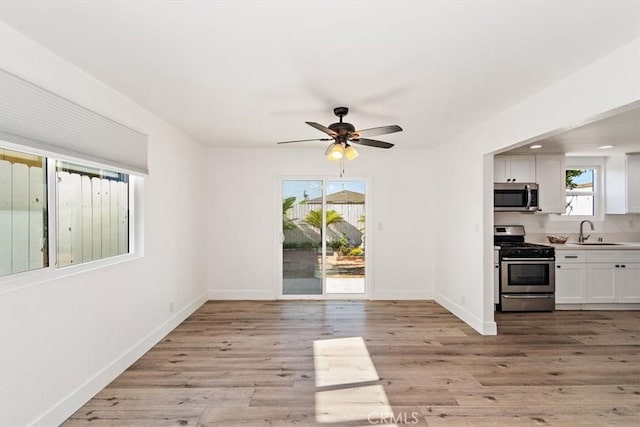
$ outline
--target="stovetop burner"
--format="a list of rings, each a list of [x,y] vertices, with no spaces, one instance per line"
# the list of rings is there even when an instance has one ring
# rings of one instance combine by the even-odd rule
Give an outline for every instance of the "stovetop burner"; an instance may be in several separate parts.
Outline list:
[[[494,226],[494,244],[500,247],[499,258],[553,258],[555,255],[555,250],[552,246],[529,243],[525,243],[525,234],[524,226],[520,225],[509,225],[505,226]]]
[[[523,242],[496,242],[496,245],[500,246],[502,248],[552,248],[552,246],[538,244]]]

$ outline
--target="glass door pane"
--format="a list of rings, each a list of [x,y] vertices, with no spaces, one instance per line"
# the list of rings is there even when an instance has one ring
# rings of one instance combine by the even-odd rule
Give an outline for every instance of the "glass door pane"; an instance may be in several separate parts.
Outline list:
[[[323,295],[323,264],[322,260],[323,206],[322,181],[300,180],[285,180],[282,184],[282,208],[283,212],[282,225],[283,242],[282,249],[283,295]]]
[[[366,186],[364,181],[327,181],[326,202],[326,246],[327,250],[326,265],[326,294],[365,294],[365,208]]]

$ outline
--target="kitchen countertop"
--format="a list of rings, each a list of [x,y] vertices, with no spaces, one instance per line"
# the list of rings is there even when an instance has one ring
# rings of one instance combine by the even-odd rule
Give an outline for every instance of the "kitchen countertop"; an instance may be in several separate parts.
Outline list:
[[[640,250],[640,242],[603,242],[606,243],[617,243],[614,245],[602,245],[592,244],[582,245],[575,242],[568,242],[564,244],[554,244],[546,242],[532,242],[554,247],[557,250]]]

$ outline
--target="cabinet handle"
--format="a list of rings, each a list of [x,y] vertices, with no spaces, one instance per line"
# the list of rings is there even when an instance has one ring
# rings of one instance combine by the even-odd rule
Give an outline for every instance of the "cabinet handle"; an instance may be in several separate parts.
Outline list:
[[[556,265],[556,268],[560,269],[562,267],[560,265]]]
[[[625,265],[621,265],[622,268],[625,268],[627,266]]]
[[[615,265],[615,268],[619,268],[621,266],[619,265]]]
[[[564,257],[568,259],[576,259],[579,257],[576,255],[565,255]]]
[[[512,182],[515,182],[517,180],[514,178],[513,177]]]

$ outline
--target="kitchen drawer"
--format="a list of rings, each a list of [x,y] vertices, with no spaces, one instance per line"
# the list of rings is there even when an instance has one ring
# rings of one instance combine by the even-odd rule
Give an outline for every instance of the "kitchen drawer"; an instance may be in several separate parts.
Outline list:
[[[640,262],[640,250],[618,250],[619,254],[618,259],[619,262],[630,263],[636,263]]]
[[[585,263],[587,258],[586,257],[586,250],[556,250],[555,255],[556,259],[556,263],[566,264],[569,263]]]
[[[609,263],[632,262],[640,262],[640,251],[636,250],[588,250],[587,253],[587,262],[592,263]]]

